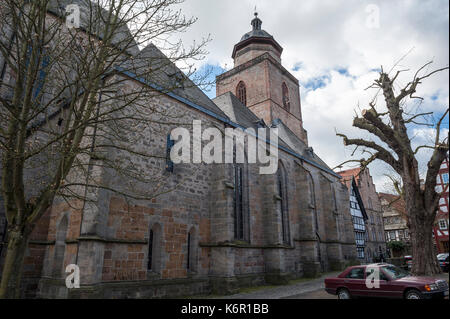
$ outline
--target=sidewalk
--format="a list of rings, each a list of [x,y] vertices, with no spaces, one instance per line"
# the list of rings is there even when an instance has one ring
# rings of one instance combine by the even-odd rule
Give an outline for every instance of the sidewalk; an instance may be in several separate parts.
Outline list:
[[[327,299],[333,297],[324,291],[324,279],[328,277],[334,277],[340,274],[340,272],[333,272],[325,274],[318,278],[312,279],[307,279],[304,281],[287,285],[267,288],[263,287],[255,287],[255,291],[247,293],[241,293],[233,295],[220,297],[217,299],[288,299],[292,298],[299,299]],[[439,275],[434,276],[434,278],[449,281],[449,273],[444,273]]]
[[[219,299],[277,299],[286,298],[297,295],[316,291],[324,289],[324,279],[328,277],[333,277],[337,276],[341,272],[333,272],[331,273],[323,274],[321,277],[313,279],[307,279],[304,281],[297,283],[269,288],[265,289],[264,287],[261,287],[261,290],[257,290],[253,292],[245,293],[241,293],[233,295],[220,297]]]

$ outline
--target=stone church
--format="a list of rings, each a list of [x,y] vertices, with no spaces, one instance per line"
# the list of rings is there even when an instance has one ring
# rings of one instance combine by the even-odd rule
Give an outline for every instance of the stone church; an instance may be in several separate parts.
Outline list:
[[[50,211],[40,220],[30,241],[24,269],[24,296],[43,298],[159,298],[213,293],[232,294],[241,287],[265,284],[285,284],[291,279],[316,276],[323,272],[341,269],[356,260],[356,249],[351,218],[348,191],[338,176],[314,153],[303,125],[299,82],[282,64],[282,46],[267,32],[262,29],[262,21],[256,16],[251,22],[252,30],[244,35],[233,49],[234,68],[217,77],[217,98],[210,100],[199,88],[187,86],[149,101],[183,114],[192,120],[198,120],[223,129],[230,127],[254,128],[263,127],[279,128],[279,166],[276,175],[260,175],[256,166],[251,164],[175,165],[168,177],[175,185],[180,176],[186,178],[179,187],[150,201],[131,201],[104,189],[95,193],[93,206],[79,201],[72,205],[56,199]],[[143,130],[139,143],[164,155],[167,148],[167,132]],[[76,263],[80,268],[81,289],[67,289],[65,285],[65,266]],[[126,90],[149,84],[132,75],[118,73],[124,78],[121,89]],[[112,186],[123,183],[107,169],[97,173]],[[153,44],[132,54],[139,56],[162,56]],[[165,170],[165,161],[149,163],[156,170]],[[8,238],[1,236],[5,229],[0,229],[0,239],[5,244]]]

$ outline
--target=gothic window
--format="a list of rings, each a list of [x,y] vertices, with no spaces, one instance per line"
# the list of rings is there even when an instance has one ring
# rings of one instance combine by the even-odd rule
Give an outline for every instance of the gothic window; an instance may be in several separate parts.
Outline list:
[[[156,272],[156,273],[160,271],[161,237],[161,228],[159,224],[154,224],[152,228],[151,228],[149,232],[148,245],[147,268],[150,272]]]
[[[316,206],[315,201],[315,196],[314,183],[312,177],[310,173],[308,173],[307,176],[308,183],[309,189],[309,200],[310,208],[311,206],[314,210],[313,215],[314,213],[314,219],[316,230],[317,233],[319,228],[318,225],[318,218],[317,213],[315,207]]]
[[[332,185],[331,188],[333,203],[335,212],[337,212],[338,208],[337,205],[337,201],[336,196],[335,189]]]
[[[237,94],[236,94],[238,98],[242,103],[242,104],[247,105],[246,87],[245,83],[242,81],[238,83],[237,90]]]
[[[172,160],[171,159],[171,151],[174,145],[175,145],[175,141],[172,139],[170,133],[167,137],[166,154],[166,171],[172,173],[174,172],[174,164]]]
[[[187,244],[187,269],[190,270],[191,266],[191,233],[188,233]]]
[[[309,200],[309,204],[314,207],[315,207],[315,197],[314,184],[312,178],[310,174],[307,175],[309,190],[309,195],[310,193]]]
[[[244,240],[244,216],[243,193],[243,172],[242,165],[234,164],[234,186],[235,184],[234,193],[234,209],[235,231],[235,239],[240,240]]]
[[[278,194],[280,198],[280,207],[282,227],[282,236],[284,244],[290,244],[289,225],[288,207],[287,198],[287,183],[286,176],[283,165],[280,163],[278,168],[277,177],[277,182]]]
[[[290,111],[290,104],[289,91],[287,86],[286,83],[283,83],[282,86],[283,103],[283,107],[287,110]]]
[[[153,239],[154,235],[153,230],[150,230],[149,237],[149,243],[148,260],[148,270],[152,270],[152,266],[153,252]]]
[[[56,233],[55,250],[53,264],[53,276],[57,278],[61,278],[64,273],[64,260],[66,244],[65,243],[68,226],[68,219],[66,215],[64,215],[61,220],[57,228]]]
[[[195,230],[193,227],[189,232],[187,238],[187,262],[186,267],[188,271],[192,272],[196,270],[196,246],[195,242],[196,238],[195,235]]]

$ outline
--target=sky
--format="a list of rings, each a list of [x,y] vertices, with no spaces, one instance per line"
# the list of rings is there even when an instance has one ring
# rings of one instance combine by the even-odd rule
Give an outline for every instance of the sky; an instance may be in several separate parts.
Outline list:
[[[332,168],[349,159],[354,148],[344,148],[341,139],[336,136],[336,131],[355,137],[371,138],[369,134],[352,127],[354,115],[360,113],[377,94],[376,90],[366,90],[378,77],[380,68],[393,74],[398,70],[410,70],[399,75],[397,89],[409,82],[418,69],[429,61],[434,63],[423,72],[449,66],[449,0],[397,0],[393,1],[335,0],[238,0],[187,0],[180,6],[184,13],[198,18],[197,23],[179,37],[187,44],[210,35],[212,41],[207,45],[208,55],[197,63],[198,70],[212,69],[216,75],[233,68],[232,51],[234,46],[246,32],[250,31],[255,5],[262,21],[262,28],[271,34],[283,48],[282,64],[299,80],[304,127],[308,132],[309,142],[317,154]],[[412,100],[405,105],[406,111],[435,112],[434,120],[449,107],[449,74],[447,69],[427,79],[419,88],[417,94],[423,97],[424,101]],[[436,129],[415,124],[408,129],[413,146],[432,142]],[[390,171],[386,164],[375,162],[369,167],[378,191],[391,191],[388,181],[384,174]],[[424,175],[431,151],[425,150],[418,154],[420,169]],[[382,96],[378,96],[377,105],[381,111],[384,107]],[[448,116],[441,133],[448,135]],[[214,88],[206,92],[211,97],[216,97]],[[361,154],[356,152],[356,157],[360,158]]]

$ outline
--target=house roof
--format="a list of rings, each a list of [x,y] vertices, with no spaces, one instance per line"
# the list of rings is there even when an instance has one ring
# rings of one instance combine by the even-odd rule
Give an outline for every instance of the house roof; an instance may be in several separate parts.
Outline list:
[[[406,209],[405,202],[399,195],[396,195],[384,193],[378,193],[378,195],[381,201],[385,200],[388,204],[391,207],[399,213],[403,215],[406,213]]]

